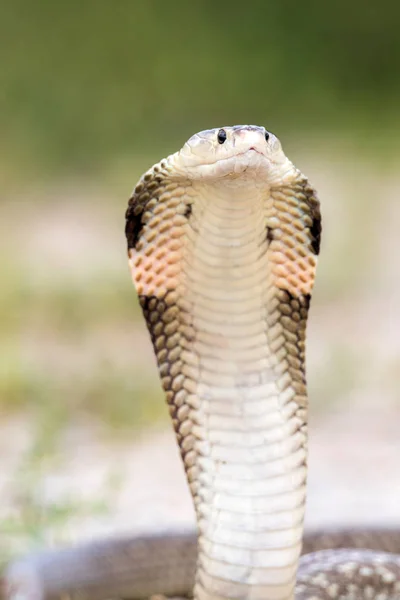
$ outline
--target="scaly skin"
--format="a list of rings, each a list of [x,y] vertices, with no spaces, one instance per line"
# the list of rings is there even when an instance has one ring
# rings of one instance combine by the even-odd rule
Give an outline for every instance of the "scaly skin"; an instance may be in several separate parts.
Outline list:
[[[71,548],[38,552],[14,561],[9,565],[0,584],[0,598],[19,600],[89,600],[131,599],[144,598],[163,593],[167,596],[189,596],[193,589],[197,553],[196,549],[197,541],[194,533],[167,533],[142,537],[111,538],[90,542]],[[305,555],[300,560],[295,596],[296,600],[328,600],[343,598],[371,598],[371,587],[379,598],[398,599],[400,595],[400,555],[387,553],[400,553],[400,531],[393,529],[345,529],[305,534],[302,551]],[[356,556],[353,548],[358,548]],[[335,549],[331,553],[325,549]]]
[[[199,527],[198,564],[194,594],[196,599],[229,598],[292,600],[302,539],[306,481],[307,399],[305,376],[305,330],[319,247],[320,225],[319,203],[306,178],[286,158],[277,139],[271,133],[266,141],[264,128],[245,126],[225,129],[227,140],[220,145],[216,129],[197,134],[178,152],[153,167],[140,180],[128,205],[126,230],[132,274],[154,346],[161,377],[195,505]]]

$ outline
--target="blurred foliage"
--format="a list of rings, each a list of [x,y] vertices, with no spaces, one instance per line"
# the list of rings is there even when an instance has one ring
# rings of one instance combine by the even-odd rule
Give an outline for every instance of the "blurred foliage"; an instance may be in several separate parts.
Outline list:
[[[53,173],[97,170],[119,156],[152,153],[157,160],[165,151],[175,151],[188,136],[200,129],[226,124],[249,122],[264,124],[280,135],[305,131],[335,131],[338,136],[360,134],[371,140],[371,128],[375,145],[382,132],[398,134],[400,127],[398,108],[400,97],[400,37],[398,33],[400,6],[395,0],[367,3],[362,0],[338,0],[331,2],[284,0],[277,2],[228,0],[195,2],[150,0],[96,0],[61,2],[46,0],[0,0],[0,52],[2,59],[0,70],[0,117],[2,162],[5,176],[20,179],[39,167]]]

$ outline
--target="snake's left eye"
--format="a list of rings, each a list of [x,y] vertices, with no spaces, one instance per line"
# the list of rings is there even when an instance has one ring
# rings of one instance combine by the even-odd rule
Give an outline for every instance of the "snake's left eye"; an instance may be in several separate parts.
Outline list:
[[[266,130],[265,133],[265,140],[268,142],[270,135]]]
[[[226,131],[224,129],[220,129],[218,132],[217,136],[218,142],[219,144],[223,144],[226,141],[227,137]]]

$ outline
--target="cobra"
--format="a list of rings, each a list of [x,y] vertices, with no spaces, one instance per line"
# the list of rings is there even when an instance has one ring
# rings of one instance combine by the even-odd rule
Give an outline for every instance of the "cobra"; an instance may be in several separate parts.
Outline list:
[[[277,138],[260,126],[238,126],[204,131],[192,136],[180,151],[151,168],[138,183],[128,206],[126,228],[130,268],[152,341],[194,504],[198,523],[198,553],[194,592],[195,600],[239,598],[293,600],[302,541],[307,469],[307,395],[305,371],[306,324],[320,244],[321,224],[319,200],[305,176],[286,157]],[[339,594],[339,587],[320,576],[330,598]],[[299,583],[296,598],[311,597],[314,593]]]
[[[307,394],[305,370],[306,325],[320,245],[321,223],[319,200],[308,180],[286,157],[277,138],[259,126],[237,126],[203,131],[191,137],[181,150],[151,167],[136,185],[125,217],[130,268],[156,354],[160,374],[195,507],[198,527],[197,543],[192,536],[112,542],[61,552],[42,556],[42,561],[20,562],[10,568],[6,580],[10,596],[26,597],[21,593],[24,572],[38,591],[37,598],[80,597],[97,599],[114,597],[137,598],[156,593],[194,595],[195,600],[249,599],[256,600],[325,600],[333,598],[400,599],[400,556],[371,550],[327,550],[307,555],[299,561],[302,546],[307,472]],[[306,550],[316,547],[306,539]]]

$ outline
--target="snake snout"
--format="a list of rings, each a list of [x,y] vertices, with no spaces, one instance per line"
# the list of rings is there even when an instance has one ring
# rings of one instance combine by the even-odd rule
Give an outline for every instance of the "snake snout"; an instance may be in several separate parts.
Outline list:
[[[264,129],[259,127],[244,127],[233,130],[233,143],[236,153],[241,155],[249,153],[249,156],[256,154],[259,154],[260,156],[267,157],[268,153],[268,141],[267,141]]]

